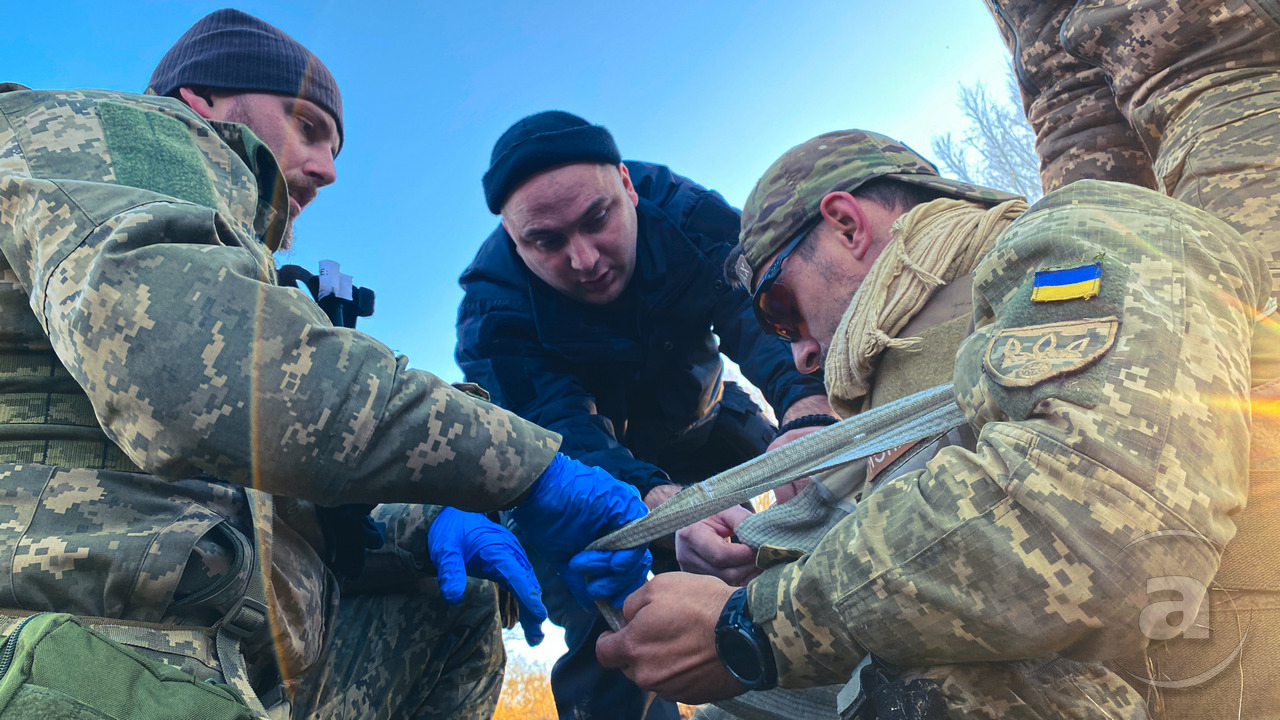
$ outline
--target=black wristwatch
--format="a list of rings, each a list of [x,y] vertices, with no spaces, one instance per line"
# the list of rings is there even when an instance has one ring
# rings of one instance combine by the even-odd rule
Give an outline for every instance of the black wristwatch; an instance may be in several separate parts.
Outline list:
[[[772,647],[762,628],[754,624],[750,618],[746,587],[736,590],[730,597],[723,609],[715,629],[715,645],[719,659],[732,676],[751,690],[768,690],[777,686],[777,672]]]

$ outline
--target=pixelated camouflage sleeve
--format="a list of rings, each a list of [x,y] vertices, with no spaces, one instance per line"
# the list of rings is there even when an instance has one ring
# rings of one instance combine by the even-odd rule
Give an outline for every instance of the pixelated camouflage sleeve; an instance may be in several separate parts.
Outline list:
[[[1084,180],[1051,194],[1009,228],[975,274],[975,331],[956,356],[955,383],[959,402],[981,434],[975,452],[947,447],[919,471],[888,480],[804,558],[766,573],[751,584],[751,609],[771,636],[784,686],[843,682],[866,650],[905,667],[1033,657],[1055,652],[1079,659],[1103,658],[1144,648],[1152,616],[1142,610],[1170,597],[1147,593],[1150,578],[1180,578],[1204,588],[1216,570],[1221,548],[1236,531],[1229,515],[1242,506],[1247,485],[1249,349],[1255,318],[1270,286],[1260,257],[1235,231],[1204,213],[1134,186]],[[1100,267],[1096,294],[1078,287],[1055,300],[1035,270]]]
[[[90,398],[103,429],[140,467],[168,479],[204,474],[327,505],[348,502],[427,502],[484,511],[514,504],[550,462],[560,438],[408,364],[365,334],[331,326],[316,305],[299,290],[276,286],[270,257],[254,237],[261,215],[253,174],[208,125],[174,100],[85,92],[0,94],[0,243],[59,357]]]

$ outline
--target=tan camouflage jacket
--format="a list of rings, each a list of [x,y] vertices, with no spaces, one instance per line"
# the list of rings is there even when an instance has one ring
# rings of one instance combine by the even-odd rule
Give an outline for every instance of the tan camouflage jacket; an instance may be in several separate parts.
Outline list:
[[[320,650],[330,580],[316,557],[321,541],[312,504],[401,503],[379,509],[395,544],[416,546],[415,565],[425,559],[425,502],[488,511],[513,505],[551,461],[560,438],[421,371],[362,333],[334,327],[303,291],[276,286],[272,257],[281,232],[269,193],[278,173],[270,151],[241,125],[207,122],[173,99],[92,91],[38,92],[0,85],[0,492],[7,500],[0,507],[0,608],[60,611],[152,621],[208,620],[196,614],[176,618],[170,606],[191,556],[213,569],[230,542],[218,528],[228,525],[252,537],[244,496],[235,486],[249,485],[276,495],[274,533],[275,602],[286,616],[291,649],[306,666]]]
[[[1085,181],[1048,195],[1008,229],[974,273],[975,331],[962,343],[953,375],[958,399],[978,435],[975,451],[945,447],[921,470],[888,479],[820,542],[811,555],[767,571],[750,585],[751,611],[771,637],[783,687],[843,683],[867,650],[902,668],[1060,656],[1080,660],[1112,658],[1147,646],[1144,609],[1168,597],[1148,594],[1148,578],[1187,578],[1206,586],[1218,567],[1220,549],[1236,532],[1230,516],[1244,503],[1249,461],[1250,345],[1258,312],[1267,301],[1269,279],[1259,254],[1235,232],[1207,214],[1135,186]],[[1077,287],[1058,300],[1038,287],[1053,284],[1036,270],[1098,267],[1096,295]]]
[[[362,333],[333,327],[302,291],[275,286],[273,262],[261,241],[272,211],[261,204],[259,177],[274,176],[270,152],[238,126],[212,125],[171,99],[83,91],[59,93],[13,92],[0,95],[0,220],[0,248],[63,364],[89,397],[106,433],[144,470],[171,480],[203,473],[277,494],[325,503],[390,501],[445,503],[476,511],[511,506],[549,464],[557,446],[557,437],[421,371]]]

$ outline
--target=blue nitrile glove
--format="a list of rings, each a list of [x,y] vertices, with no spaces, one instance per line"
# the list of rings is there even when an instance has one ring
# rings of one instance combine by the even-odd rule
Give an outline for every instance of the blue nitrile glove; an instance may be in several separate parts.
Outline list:
[[[446,506],[432,523],[428,532],[428,548],[430,557],[437,570],[438,581],[444,598],[452,604],[462,601],[468,575],[492,581],[514,594],[520,607],[520,620],[528,645],[536,647],[543,639],[542,623],[548,616],[541,599],[541,589],[524,550],[511,532],[481,515]]]
[[[534,484],[529,499],[512,509],[512,515],[532,547],[556,567],[568,570],[568,561],[595,539],[647,514],[648,510],[635,487],[617,480],[604,470],[586,465],[558,453],[553,461]],[[590,596],[619,605],[628,593],[644,583],[651,561],[651,555],[644,548],[605,554],[616,557],[608,561],[598,561],[591,567],[600,572],[586,588]],[[571,589],[578,588],[581,601],[582,578],[570,571],[565,578]],[[602,594],[591,593],[592,585]]]
[[[573,582],[569,583],[570,589],[580,596],[585,593],[589,598],[607,600],[616,608],[621,608],[626,598],[644,583],[653,559],[646,547],[616,551],[585,551],[574,556],[569,563],[569,569],[587,579],[584,587]]]

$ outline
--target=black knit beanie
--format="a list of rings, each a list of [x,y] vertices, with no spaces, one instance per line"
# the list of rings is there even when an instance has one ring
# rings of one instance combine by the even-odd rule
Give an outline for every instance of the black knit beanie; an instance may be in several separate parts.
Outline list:
[[[169,96],[182,86],[208,87],[216,89],[271,93],[294,96],[312,101],[331,114],[336,123],[340,146],[343,140],[342,101],[336,82],[324,64],[304,46],[277,28],[251,15],[235,9],[222,9],[209,14],[194,24],[161,59],[151,77],[148,89],[156,95]]]
[[[498,214],[511,192],[532,175],[551,168],[578,162],[589,162],[615,165],[621,163],[621,156],[609,131],[602,126],[592,125],[582,118],[563,111],[545,111],[521,119],[504,132],[493,148],[490,165],[482,178],[486,202],[491,213]]]

